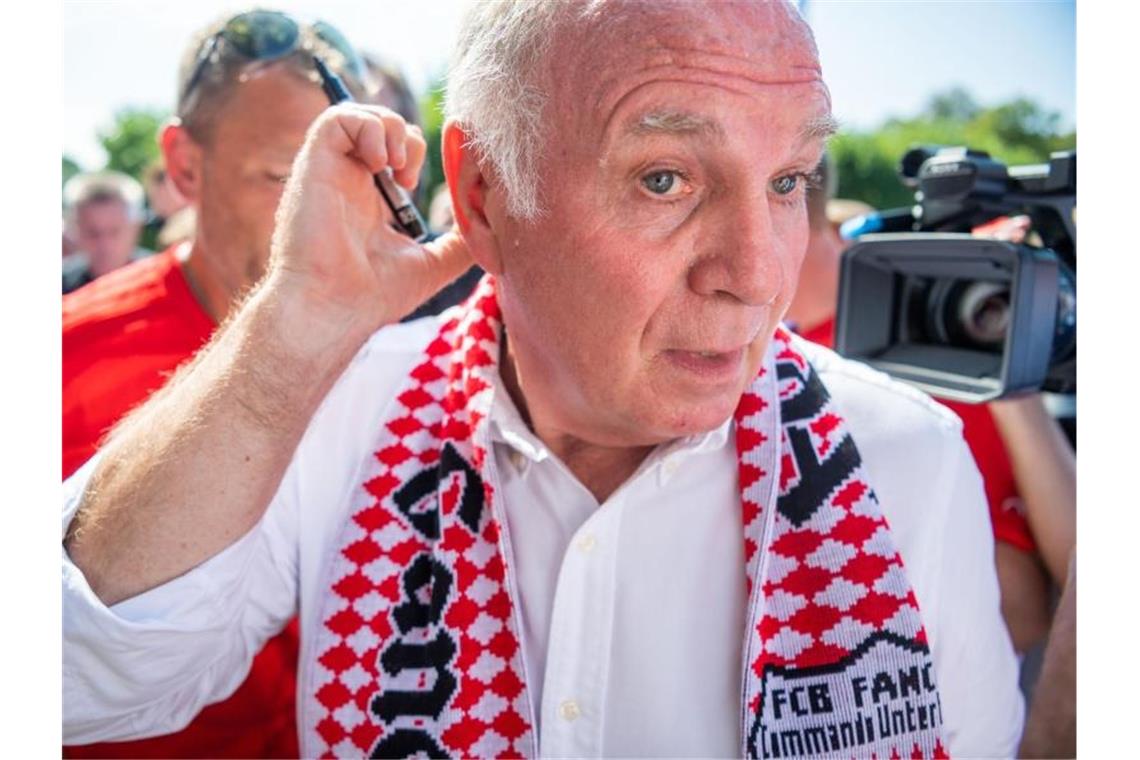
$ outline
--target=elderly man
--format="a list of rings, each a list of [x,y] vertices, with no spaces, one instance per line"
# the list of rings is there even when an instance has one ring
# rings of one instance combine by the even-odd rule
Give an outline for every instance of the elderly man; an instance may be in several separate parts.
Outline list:
[[[776,326],[791,297],[807,233],[802,189],[833,122],[810,32],[786,3],[681,4],[614,2],[478,3],[466,17],[450,85],[442,152],[460,235],[421,247],[388,228],[370,175],[388,166],[409,186],[425,145],[389,112],[357,106],[333,108],[311,128],[280,205],[269,273],[224,330],[70,482],[65,510],[65,732],[97,738],[176,725],[232,688],[251,652],[299,607],[303,639],[297,700],[305,756],[680,755],[725,756],[1011,754],[1022,726],[1014,656],[1001,621],[980,481],[954,420],[923,396],[793,338]],[[468,303],[437,318],[396,325],[398,318],[475,259],[489,274]]]
[[[138,246],[143,216],[143,189],[135,179],[120,172],[108,171],[75,175],[64,187],[65,220],[78,250],[63,259],[62,293],[69,293],[151,252]]]

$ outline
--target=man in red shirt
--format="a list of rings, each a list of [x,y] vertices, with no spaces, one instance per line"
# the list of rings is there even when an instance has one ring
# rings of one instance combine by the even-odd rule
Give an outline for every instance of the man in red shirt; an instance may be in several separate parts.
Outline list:
[[[1024,653],[1042,641],[1050,628],[1050,579],[1060,588],[1065,582],[1070,553],[1075,545],[1075,458],[1059,426],[1052,420],[1038,396],[979,405],[936,399],[963,419],[963,434],[983,478],[995,539],[995,559],[1001,591],[1003,615],[1016,651]],[[810,236],[797,291],[785,318],[804,338],[831,348],[834,343],[834,316],[839,280],[840,257],[846,245],[837,231],[843,220],[872,209],[855,201],[830,201],[837,181],[826,156],[819,166],[819,180],[807,195]]]
[[[255,10],[205,28],[191,42],[180,66],[177,117],[161,131],[160,141],[166,168],[177,189],[195,206],[197,224],[193,240],[119,270],[63,298],[63,476],[67,477],[91,457],[109,428],[161,386],[178,367],[207,342],[215,327],[263,272],[268,258],[275,211],[294,157],[302,145],[309,124],[329,105],[315,76],[311,55],[316,53],[341,76],[358,100],[372,100],[375,95],[361,64],[336,31],[322,24],[303,26],[281,13]],[[66,748],[71,757],[298,757],[295,694],[298,630],[296,619],[254,659],[248,678],[229,699],[206,708],[187,728],[175,734],[138,741]],[[291,44],[281,33],[296,32]]]

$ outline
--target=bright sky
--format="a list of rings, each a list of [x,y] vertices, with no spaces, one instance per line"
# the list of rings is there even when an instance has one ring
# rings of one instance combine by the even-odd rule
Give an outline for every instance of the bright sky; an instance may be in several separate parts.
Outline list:
[[[966,2],[851,2],[806,0],[806,15],[814,28],[836,115],[848,126],[872,127],[891,115],[909,115],[920,109],[932,93],[962,84],[984,105],[1025,95],[1062,114],[1065,127],[1075,126],[1075,10],[1073,2]],[[64,151],[87,168],[98,168],[106,160],[95,133],[111,124],[114,112],[124,106],[171,108],[178,60],[189,35],[212,19],[250,5],[236,0],[157,1],[153,0],[64,0]],[[358,48],[377,52],[403,66],[412,86],[420,91],[445,70],[455,34],[461,0],[277,0],[271,5],[305,17],[326,19],[342,30]]]

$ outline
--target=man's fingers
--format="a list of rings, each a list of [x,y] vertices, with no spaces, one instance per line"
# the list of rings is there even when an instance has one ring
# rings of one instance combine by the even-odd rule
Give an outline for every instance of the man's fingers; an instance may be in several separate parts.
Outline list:
[[[406,163],[402,169],[394,172],[394,179],[401,185],[409,190],[414,189],[419,180],[419,174],[426,156],[427,146],[419,127],[415,125],[408,125],[407,134],[405,145],[407,156]]]
[[[432,267],[436,270],[441,286],[450,282],[462,274],[474,264],[464,238],[457,232],[453,230],[444,234],[423,246]]]
[[[404,168],[407,163],[407,151],[405,145],[407,134],[406,122],[399,115],[386,110],[381,116],[382,123],[385,131],[386,146],[388,157],[388,162],[394,171],[398,171]]]
[[[399,115],[385,108],[354,103],[343,103],[329,109],[319,117],[313,125],[306,151],[319,159],[321,153],[327,151],[339,156],[354,158],[365,166],[371,174],[375,174],[390,166],[394,172],[406,174],[414,165],[414,175],[418,174],[426,149],[419,128],[410,129]]]

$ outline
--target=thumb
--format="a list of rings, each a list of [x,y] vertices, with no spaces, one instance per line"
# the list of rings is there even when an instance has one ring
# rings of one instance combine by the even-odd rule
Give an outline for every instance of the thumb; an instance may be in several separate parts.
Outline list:
[[[459,232],[454,229],[423,245],[426,265],[433,271],[432,280],[440,283],[440,287],[454,280],[470,268],[474,263],[465,240]]]

